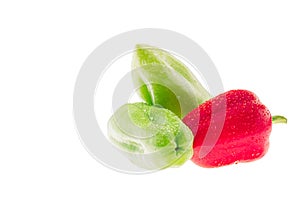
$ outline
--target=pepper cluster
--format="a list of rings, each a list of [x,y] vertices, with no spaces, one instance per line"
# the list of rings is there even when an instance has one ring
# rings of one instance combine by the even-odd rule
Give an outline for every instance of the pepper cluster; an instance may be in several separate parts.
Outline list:
[[[240,162],[247,162],[259,159],[265,155],[269,146],[269,138],[272,128],[272,123],[287,123],[286,117],[280,116],[272,116],[266,106],[262,104],[255,94],[247,90],[230,90],[213,98],[193,74],[182,62],[166,51],[158,48],[146,45],[137,45],[132,64],[132,77],[134,85],[138,88],[138,95],[145,101],[141,103],[126,104],[117,110],[108,122],[108,134],[111,141],[129,160],[137,166],[145,169],[156,170],[181,165],[190,159],[196,164],[203,167],[218,167]]]

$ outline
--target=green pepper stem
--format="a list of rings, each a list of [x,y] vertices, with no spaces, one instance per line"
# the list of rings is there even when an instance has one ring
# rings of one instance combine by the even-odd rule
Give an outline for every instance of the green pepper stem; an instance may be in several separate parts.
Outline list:
[[[287,118],[283,117],[285,116],[275,115],[277,116],[272,116],[272,123],[274,124],[281,123],[285,123],[286,125],[287,121]]]

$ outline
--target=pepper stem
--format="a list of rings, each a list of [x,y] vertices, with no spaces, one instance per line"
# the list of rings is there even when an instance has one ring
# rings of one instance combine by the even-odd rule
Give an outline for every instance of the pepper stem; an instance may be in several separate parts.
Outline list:
[[[274,116],[272,116],[272,123],[274,124],[281,123],[285,123],[286,125],[287,121],[287,118],[283,117],[285,116],[276,115]]]

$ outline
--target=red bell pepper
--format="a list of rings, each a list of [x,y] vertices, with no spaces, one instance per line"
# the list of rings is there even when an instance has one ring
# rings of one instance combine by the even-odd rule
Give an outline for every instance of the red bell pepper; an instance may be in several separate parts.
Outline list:
[[[276,116],[272,117],[266,106],[262,104],[254,93],[244,90],[231,90],[205,102],[185,116],[183,120],[186,125],[191,129],[194,135],[194,144],[193,142],[194,154],[191,160],[198,165],[205,167],[218,167],[235,163],[252,161],[263,157],[267,152],[269,145],[269,138],[272,127],[272,123],[281,122],[286,122],[285,118],[281,116]]]

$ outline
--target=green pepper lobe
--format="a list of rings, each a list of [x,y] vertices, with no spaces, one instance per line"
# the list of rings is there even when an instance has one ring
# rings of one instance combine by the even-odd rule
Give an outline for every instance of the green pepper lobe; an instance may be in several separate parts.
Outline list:
[[[136,50],[134,53],[132,65],[132,75],[134,84],[139,87],[138,92],[141,98],[149,104],[152,105],[157,105],[169,109],[182,119],[187,113],[188,113],[200,104],[212,97],[210,95],[192,73],[185,65],[169,53],[161,49],[146,45],[136,45]]]
[[[108,135],[113,144],[125,154],[132,163],[141,168],[153,170],[157,170],[172,166],[180,166],[192,157],[192,151],[193,135],[189,128],[173,113],[166,109],[154,106],[150,106],[144,103],[134,103],[132,104],[126,104],[119,108],[111,118],[108,123]]]

